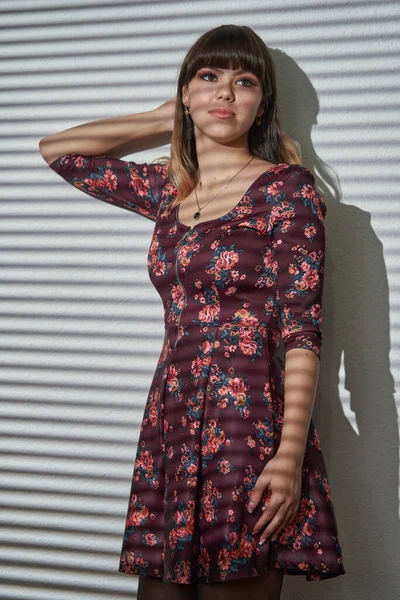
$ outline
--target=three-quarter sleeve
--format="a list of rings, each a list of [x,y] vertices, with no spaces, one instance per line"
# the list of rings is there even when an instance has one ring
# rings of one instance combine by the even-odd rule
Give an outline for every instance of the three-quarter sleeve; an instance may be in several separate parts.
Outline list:
[[[92,156],[85,156],[77,154],[67,154],[59,157],[48,166],[65,180],[83,192],[100,200],[141,215],[155,222],[156,220],[160,203],[161,191],[168,177],[168,164],[146,163],[140,164],[104,155]]]
[[[295,170],[284,182],[273,202],[268,227],[268,232],[278,268],[277,280],[278,320],[285,353],[292,348],[303,348],[314,352],[319,359],[323,335],[321,329],[325,255],[325,228],[324,221],[327,210],[325,202],[316,189],[314,175],[306,168],[301,166],[299,170]]]

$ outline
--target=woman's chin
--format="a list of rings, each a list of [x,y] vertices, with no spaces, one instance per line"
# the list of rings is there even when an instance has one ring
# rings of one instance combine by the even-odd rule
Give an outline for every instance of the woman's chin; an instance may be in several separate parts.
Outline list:
[[[237,131],[237,128],[223,124],[217,124],[211,127],[207,127],[203,129],[201,129],[196,126],[194,127],[195,135],[196,139],[206,138],[216,143],[223,144],[228,144],[242,137],[246,137],[248,133],[247,131]]]

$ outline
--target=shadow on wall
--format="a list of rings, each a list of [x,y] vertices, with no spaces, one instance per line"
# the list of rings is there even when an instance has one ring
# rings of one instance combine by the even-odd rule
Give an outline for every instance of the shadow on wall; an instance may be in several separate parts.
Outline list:
[[[280,117],[283,129],[301,144],[303,155],[302,164],[313,171],[317,188],[327,203],[326,230],[326,269],[323,304],[323,342],[319,383],[313,416],[313,420],[320,437],[335,509],[346,574],[334,579],[318,582],[299,581],[297,576],[285,576],[281,600],[338,600],[375,600],[383,598],[394,598],[396,589],[400,589],[398,544],[399,534],[398,503],[398,428],[394,392],[394,381],[390,371],[390,336],[388,282],[382,245],[372,228],[370,214],[356,207],[341,202],[341,191],[337,176],[316,154],[311,139],[312,126],[317,123],[319,104],[315,90],[304,72],[283,52],[271,49],[276,68]],[[344,383],[339,379],[343,371]]]

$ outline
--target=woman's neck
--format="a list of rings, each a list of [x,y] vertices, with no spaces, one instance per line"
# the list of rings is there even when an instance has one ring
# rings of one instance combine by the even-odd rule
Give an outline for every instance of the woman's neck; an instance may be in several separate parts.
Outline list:
[[[200,135],[196,136],[196,148],[198,164],[199,179],[202,183],[202,187],[215,187],[226,182],[229,178],[234,176],[237,172],[249,162],[252,156],[248,149],[247,140],[236,140],[234,145],[230,146],[217,143]]]
[[[220,153],[212,153],[206,156],[198,156],[198,175],[199,173],[198,184],[203,188],[212,188],[224,183],[246,166],[253,157],[248,151]]]

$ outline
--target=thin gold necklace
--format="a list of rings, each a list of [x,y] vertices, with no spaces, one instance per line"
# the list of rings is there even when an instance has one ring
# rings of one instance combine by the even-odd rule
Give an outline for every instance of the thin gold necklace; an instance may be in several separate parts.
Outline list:
[[[196,211],[193,216],[197,221],[200,217],[200,211],[208,205],[225,187],[231,182],[233,178],[237,176],[255,157],[253,156],[248,163],[237,172],[219,191],[215,196],[202,207],[200,207],[197,195],[196,188],[195,186],[194,190],[196,199],[198,207],[198,211]]]

